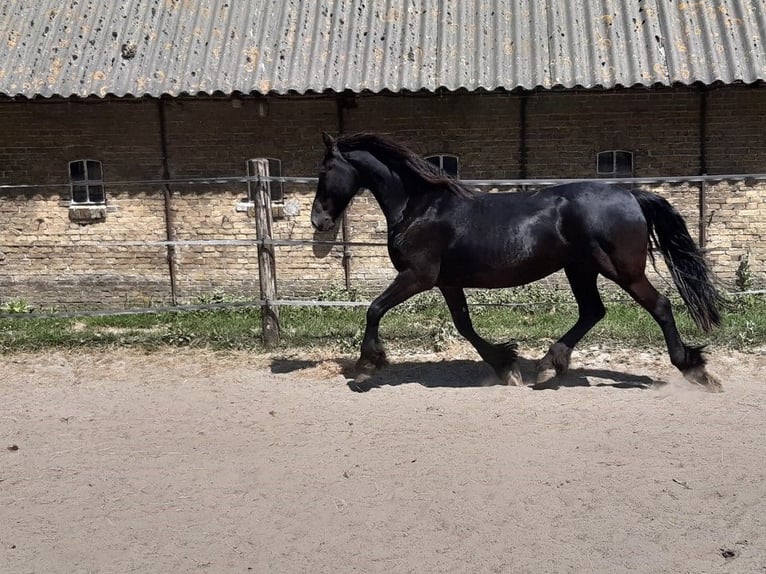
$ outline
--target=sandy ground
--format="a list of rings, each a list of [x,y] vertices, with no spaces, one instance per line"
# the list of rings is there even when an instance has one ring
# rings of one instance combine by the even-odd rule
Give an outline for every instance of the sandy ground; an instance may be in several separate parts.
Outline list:
[[[395,362],[366,394],[352,391],[343,375],[350,363],[333,357],[224,355],[209,352],[54,354],[0,356],[0,573],[181,572],[337,573],[341,572],[766,573],[766,355],[713,353],[711,363],[724,382],[725,393],[709,395],[684,382],[660,353],[590,349],[573,355],[573,371],[557,387],[542,389],[496,386],[489,369],[460,347],[442,355],[392,358]]]

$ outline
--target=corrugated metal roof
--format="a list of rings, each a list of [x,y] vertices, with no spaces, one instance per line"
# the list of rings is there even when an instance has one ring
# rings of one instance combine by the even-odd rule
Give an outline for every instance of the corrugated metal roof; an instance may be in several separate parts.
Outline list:
[[[7,0],[0,5],[0,93],[11,96],[170,95],[224,92],[263,93],[407,90],[581,87],[604,87],[704,82],[753,82],[766,79],[766,9],[763,0],[321,0]]]

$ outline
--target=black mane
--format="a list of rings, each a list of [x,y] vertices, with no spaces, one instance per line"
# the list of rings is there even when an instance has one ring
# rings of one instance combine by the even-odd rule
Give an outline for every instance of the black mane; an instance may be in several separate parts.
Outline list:
[[[357,133],[338,137],[337,142],[338,147],[341,152],[357,151],[367,151],[383,163],[397,169],[401,178],[410,178],[414,184],[410,191],[439,189],[463,197],[468,197],[474,195],[474,190],[455,179],[444,174],[435,166],[404,146],[384,136],[372,133]]]

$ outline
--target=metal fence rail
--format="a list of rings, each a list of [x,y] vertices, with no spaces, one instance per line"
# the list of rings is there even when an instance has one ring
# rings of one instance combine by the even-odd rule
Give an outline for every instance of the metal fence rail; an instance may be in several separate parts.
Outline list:
[[[108,241],[78,240],[77,245],[81,247],[124,247],[128,246],[137,247],[157,247],[176,246],[181,247],[198,246],[279,246],[314,245],[339,246],[387,246],[386,242],[375,242],[328,240],[250,239],[238,239],[234,240],[218,239],[210,240],[162,240],[140,241]],[[63,243],[38,241],[33,241],[25,244],[4,244],[5,247],[38,247],[61,246]]]
[[[725,174],[653,177],[605,178],[540,178],[518,179],[460,179],[461,182],[469,186],[482,187],[522,187],[547,186],[579,182],[619,183],[624,184],[676,184],[695,183],[748,182],[766,181],[766,173],[757,173],[753,174]],[[235,176],[222,176],[220,177],[151,179],[143,180],[104,180],[103,185],[109,187],[185,185],[222,185],[238,183],[275,182],[316,185],[318,177],[290,176],[265,176],[261,177]],[[31,189],[70,188],[72,183],[0,184],[0,190]]]
[[[176,305],[107,310],[20,313],[0,313],[0,319],[33,319],[108,316],[150,314],[226,309],[257,308],[275,309],[292,306],[337,307],[367,307],[370,301],[338,301],[307,299],[278,299],[274,297],[264,297],[263,292],[260,299],[248,301]],[[519,188],[538,187],[586,181],[643,185],[664,184],[701,184],[727,182],[743,182],[748,185],[761,181],[766,181],[766,173],[751,174],[730,174],[691,176],[580,179],[543,178],[531,179],[465,179],[461,181],[467,185],[480,188],[514,187]],[[256,246],[260,254],[279,246],[302,246],[383,247],[387,245],[384,241],[306,240],[276,239],[266,234],[257,239],[158,240],[154,241],[102,241],[92,240],[78,241],[78,245],[85,247],[162,247],[169,248],[195,246]],[[258,177],[233,176],[194,178],[174,178],[103,182],[106,187],[189,185],[218,185],[250,183],[262,188],[271,181],[304,185],[317,183],[317,177],[278,177],[262,175]],[[70,183],[51,183],[47,184],[0,184],[0,190],[22,190],[55,188],[70,189]],[[477,306],[550,306],[556,304],[576,304],[572,301],[555,303],[492,303],[470,302]],[[61,246],[58,242],[35,241],[22,244],[6,244],[5,247],[34,247]],[[727,293],[731,297],[766,294],[766,289]],[[256,193],[256,210],[267,211],[269,207],[269,197],[261,195],[259,206]],[[628,299],[616,299],[608,302],[620,302]]]

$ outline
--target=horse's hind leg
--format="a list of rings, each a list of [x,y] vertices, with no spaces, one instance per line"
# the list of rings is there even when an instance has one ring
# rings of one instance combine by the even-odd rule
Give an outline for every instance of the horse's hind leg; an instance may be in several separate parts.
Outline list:
[[[500,379],[511,385],[521,386],[523,382],[516,360],[517,356],[515,343],[494,344],[487,341],[477,334],[473,327],[468,310],[467,304],[463,290],[459,288],[440,287],[458,332],[472,344],[484,361],[488,363],[495,371]]]
[[[554,344],[538,364],[536,384],[541,384],[546,382],[556,375],[562,375],[568,370],[572,349],[596,323],[600,321],[605,315],[605,309],[597,288],[597,271],[587,268],[571,266],[564,269],[578,305],[579,315],[576,324]]]
[[[703,386],[711,392],[722,392],[722,386],[716,377],[707,372],[701,347],[691,347],[684,344],[677,329],[673,315],[670,301],[664,296],[659,294],[643,273],[640,277],[628,283],[619,283],[635,300],[647,310],[661,327],[667,346],[671,363],[680,370],[686,379]]]

